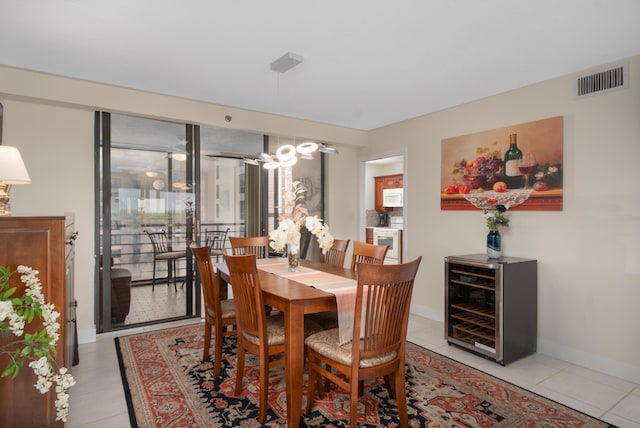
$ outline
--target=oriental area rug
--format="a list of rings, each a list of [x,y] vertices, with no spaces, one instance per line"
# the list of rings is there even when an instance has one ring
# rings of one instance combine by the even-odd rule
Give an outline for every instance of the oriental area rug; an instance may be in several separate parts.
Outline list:
[[[212,349],[207,360],[202,362],[204,324],[196,324],[115,338],[124,388],[132,427],[282,427],[286,426],[286,403],[284,367],[271,369],[268,395],[269,407],[265,424],[261,426],[257,421],[259,396],[258,365],[254,356],[247,354],[244,385],[240,396],[234,395],[237,362],[235,337],[225,337],[221,375],[217,380],[213,378]],[[608,424],[409,342],[406,351],[406,381],[409,422],[410,427],[612,427]],[[389,397],[383,379],[364,383],[364,394],[359,399],[359,427],[398,427],[396,402]],[[331,390],[318,399],[311,414],[302,414],[300,427],[348,427],[349,396],[332,384]]]

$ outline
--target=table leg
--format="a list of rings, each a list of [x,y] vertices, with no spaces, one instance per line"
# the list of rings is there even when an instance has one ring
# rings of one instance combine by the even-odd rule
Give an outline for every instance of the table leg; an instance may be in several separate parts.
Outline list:
[[[304,366],[304,309],[302,305],[298,305],[294,302],[290,302],[285,311],[285,327],[286,331],[285,346],[285,374],[286,380],[287,412],[288,428],[298,428],[301,415],[303,386]]]

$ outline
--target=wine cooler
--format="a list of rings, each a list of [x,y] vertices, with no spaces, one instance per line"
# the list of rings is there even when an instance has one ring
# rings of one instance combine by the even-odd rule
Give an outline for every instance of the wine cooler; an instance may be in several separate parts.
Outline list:
[[[445,257],[445,338],[450,345],[455,345],[486,357],[504,365],[536,352],[537,334],[537,261],[512,257],[502,257],[498,259],[490,259],[484,254],[465,255]]]

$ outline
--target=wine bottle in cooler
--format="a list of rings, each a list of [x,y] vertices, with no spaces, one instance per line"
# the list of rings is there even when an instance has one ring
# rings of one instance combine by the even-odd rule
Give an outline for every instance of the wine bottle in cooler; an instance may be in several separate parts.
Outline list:
[[[523,178],[519,170],[518,165],[519,162],[522,158],[522,151],[517,146],[517,134],[510,134],[510,145],[504,156],[504,181],[509,189],[523,188]]]

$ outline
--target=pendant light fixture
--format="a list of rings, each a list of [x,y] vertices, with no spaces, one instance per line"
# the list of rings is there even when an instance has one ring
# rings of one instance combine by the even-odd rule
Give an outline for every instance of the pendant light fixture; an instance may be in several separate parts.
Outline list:
[[[245,159],[245,162],[253,164],[262,163],[265,169],[275,169],[279,167],[290,167],[296,164],[299,158],[307,160],[313,159],[313,154],[318,151],[324,153],[335,154],[339,153],[336,149],[324,143],[319,143],[309,140],[303,141],[302,143],[296,144],[294,136],[293,144],[285,144],[279,147],[279,136],[278,139],[278,148],[274,154],[263,153],[259,153],[255,158]]]
[[[301,143],[296,146],[296,151],[301,154],[309,155],[315,152],[318,148],[319,147],[317,143],[312,141],[306,141]]]

